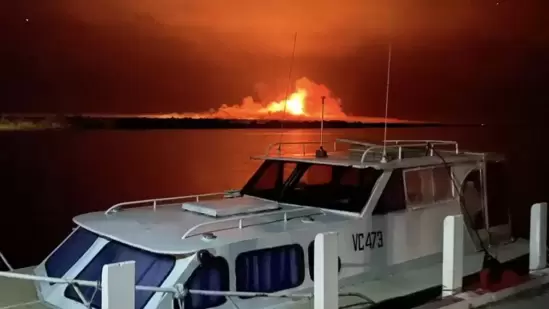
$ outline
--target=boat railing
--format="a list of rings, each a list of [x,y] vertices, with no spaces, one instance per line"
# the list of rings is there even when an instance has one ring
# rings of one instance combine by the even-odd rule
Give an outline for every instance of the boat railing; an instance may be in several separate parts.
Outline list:
[[[270,156],[275,149],[276,149],[277,155],[281,155],[283,151],[283,147],[294,146],[300,147],[301,149],[300,155],[304,156],[308,154],[307,149],[308,146],[318,146],[320,145],[320,141],[306,141],[304,142],[279,142],[273,143],[268,145],[266,152],[266,156]],[[334,142],[334,149],[335,151],[335,146],[336,142]],[[315,151],[311,151],[312,154]],[[300,154],[297,151],[296,154]],[[325,143],[328,144],[330,143]]]
[[[177,283],[172,286],[161,287],[140,285],[135,285],[134,288],[137,291],[146,291],[155,293],[170,294],[172,297],[180,302],[180,307],[183,308],[182,301],[187,295],[219,296],[232,297],[263,297],[278,298],[301,299],[308,299],[310,300],[314,298],[314,293],[311,292],[307,293],[285,292],[284,291],[271,293],[257,292],[229,291],[210,290],[188,289],[181,283]],[[89,301],[78,286],[95,288],[97,291],[102,290],[101,281],[97,281],[70,279],[63,278],[42,276],[12,272],[0,271],[0,277],[4,277],[19,280],[24,280],[36,282],[44,282],[52,284],[65,284],[69,285],[73,288],[83,304],[87,307],[91,307],[95,293],[93,293]],[[372,304],[376,303],[368,297],[360,293],[346,292],[338,292],[338,296],[343,297],[358,297]]]
[[[14,269],[2,252],[0,252],[0,261],[7,267],[9,271],[13,271]]]
[[[246,227],[244,220],[248,219],[264,217],[278,215],[282,215],[285,223],[288,219],[288,214],[291,214],[299,212],[308,210],[309,212],[300,216],[291,217],[294,218],[309,216],[320,214],[322,213],[322,211],[309,207],[300,207],[292,209],[287,209],[276,211],[270,211],[264,212],[241,216],[231,217],[213,220],[200,223],[195,225],[190,228],[182,235],[181,239],[185,239],[194,236],[198,235],[200,233],[190,234],[202,227],[209,226],[223,223],[234,222],[238,222],[238,228],[241,229]],[[212,231],[207,231],[202,233],[207,233]]]
[[[435,148],[442,148],[436,150],[446,153],[450,152],[455,154],[459,154],[459,147],[457,142],[453,141],[429,140],[387,140],[382,144],[365,143],[346,140],[339,140],[342,142],[348,143],[355,146],[359,146],[362,148],[352,148],[348,150],[352,153],[358,153],[360,156],[360,163],[366,163],[369,156],[381,159],[384,149],[386,153],[388,152],[396,152],[396,159],[402,160],[406,154],[413,153],[422,156],[433,156],[435,153]],[[451,150],[447,150],[449,146]],[[428,150],[428,153],[423,152]]]
[[[396,158],[403,159],[407,154],[412,153],[424,156],[431,156],[435,155],[435,148],[437,152],[459,154],[459,146],[456,141],[440,140],[387,140],[379,144],[338,138],[333,141],[333,152],[342,151],[340,144],[349,145],[348,152],[358,154],[361,163],[366,163],[368,156],[381,157],[384,149],[385,151],[396,153]],[[271,156],[275,150],[277,155],[281,155],[284,147],[297,146],[300,151],[294,151],[293,154],[305,156],[314,153],[314,151],[308,152],[307,147],[312,145],[317,146],[321,143],[317,141],[311,142],[279,142],[270,144],[267,149],[266,156]],[[421,151],[428,149],[427,153]],[[329,141],[324,144],[330,144]]]
[[[406,146],[410,144],[421,144],[419,145],[425,146],[429,145],[433,147],[442,147],[446,146],[447,147],[451,147],[453,152],[455,152],[455,154],[459,154],[459,145],[457,141],[443,140],[386,140],[385,143],[390,144],[398,145],[402,146]]]
[[[155,211],[157,206],[171,204],[180,201],[182,202],[185,201],[193,200],[197,202],[204,198],[222,197],[227,198],[231,198],[235,197],[240,196],[240,190],[226,190],[228,191],[221,192],[201,194],[182,196],[150,199],[131,201],[119,203],[112,206],[105,211],[105,214],[113,213],[121,210],[124,208],[128,208],[140,206],[152,206]]]
[[[260,296],[264,297],[283,298],[309,299],[313,298],[313,293],[299,293],[283,292],[267,293],[249,292],[227,291],[204,290],[192,289],[185,289],[183,285],[179,283],[169,287],[162,287],[139,285],[134,285],[135,291],[146,291],[156,293],[167,293],[172,294],[173,298],[181,300],[188,294],[194,294],[208,296],[224,296],[255,297]],[[101,291],[101,282],[97,281],[81,280],[42,276],[12,272],[0,271],[0,277],[38,282],[45,282],[53,284],[66,284],[72,286],[78,296],[84,305],[88,306],[92,303],[93,299],[89,300],[85,297],[79,286],[94,288]]]
[[[358,141],[347,139],[337,138],[334,143],[334,148],[337,148],[337,144],[339,143],[343,144],[350,145],[365,147],[369,147],[378,146],[378,144],[366,142]]]

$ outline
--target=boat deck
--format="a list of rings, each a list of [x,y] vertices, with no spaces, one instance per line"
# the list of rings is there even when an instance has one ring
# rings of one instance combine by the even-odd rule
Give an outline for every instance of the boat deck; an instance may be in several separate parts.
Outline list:
[[[34,283],[33,281],[13,279],[0,276],[0,309],[45,309],[50,308],[40,302],[38,298]],[[26,274],[33,274],[34,266],[24,268],[15,270],[14,272]]]
[[[497,303],[487,305],[479,308],[488,309],[533,309],[546,308],[549,301],[549,285],[545,285],[536,289],[528,291],[518,294],[515,296]]]
[[[340,290],[341,293],[359,293],[367,297],[376,303],[384,303],[390,300],[391,302],[400,297],[415,294],[425,293],[430,295],[417,296],[418,298],[425,297],[436,297],[440,296],[440,289],[436,289],[441,285],[442,271],[442,264],[438,263],[431,266],[400,272],[390,277],[377,280],[369,280],[343,286]],[[529,242],[521,239],[516,242],[508,245],[496,251],[494,246],[491,254],[497,253],[498,259],[502,262],[516,258],[513,254],[514,251],[525,252],[528,248]],[[365,300],[354,296],[339,296],[339,307],[358,309],[369,308]],[[305,300],[292,304],[288,303],[288,309],[309,309],[314,307],[314,300]],[[467,255],[464,260],[464,271],[465,275],[474,274],[472,270],[475,259],[473,255]],[[407,298],[406,303],[413,307],[422,305],[420,303],[413,305],[409,304],[415,299]],[[387,306],[389,308],[399,308],[402,306],[396,301],[394,307],[392,304]],[[484,253],[477,253],[481,255]]]

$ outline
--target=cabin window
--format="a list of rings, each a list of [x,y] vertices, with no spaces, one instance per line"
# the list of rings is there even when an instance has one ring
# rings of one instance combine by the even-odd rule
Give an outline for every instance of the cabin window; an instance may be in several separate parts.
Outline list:
[[[314,240],[309,244],[308,249],[308,255],[309,273],[310,277],[314,282],[314,256],[315,258],[314,251]],[[338,257],[338,273],[342,272],[341,271],[342,264],[341,263],[341,259],[342,258]]]
[[[229,267],[227,261],[222,257],[214,257],[212,260],[198,266],[193,272],[185,284],[186,289],[206,290],[217,291],[229,291]],[[213,296],[194,294],[188,294],[184,299],[184,309],[205,309],[220,306],[226,302],[226,296]],[[174,309],[180,309],[179,302],[174,298]]]
[[[244,187],[241,192],[244,194],[270,199],[278,199],[283,186],[296,168],[297,164],[293,162],[277,161],[273,160],[269,160],[264,162]]]
[[[173,256],[157,254],[145,251],[112,241],[107,244],[102,249],[81,272],[77,275],[75,279],[80,280],[98,281],[101,279],[102,267],[107,264],[129,261],[135,261],[135,285],[142,285],[159,287],[173,269],[176,260]],[[143,308],[153,295],[153,292],[147,291],[135,291],[135,308]],[[81,303],[81,301],[73,287],[67,286],[64,293],[65,297]],[[89,301],[92,297],[96,288],[81,286],[80,289],[83,294]],[[91,301],[93,307],[97,308],[101,308],[101,293],[98,291]]]
[[[357,213],[361,212],[370,196],[374,186],[382,171],[371,168],[361,169],[356,169],[352,167],[311,164],[299,164],[294,178],[290,180],[282,194],[281,201],[292,204],[311,206],[327,209],[338,210]]]
[[[401,169],[397,169],[392,171],[389,179],[373,211],[373,215],[383,215],[391,212],[400,211],[406,209],[406,199],[404,191],[403,173]]]
[[[236,287],[237,291],[271,293],[297,287],[303,283],[305,274],[304,265],[304,253],[302,247],[298,244],[288,245],[251,251],[242,253],[237,256],[235,265],[236,283]]]
[[[371,168],[359,169],[347,166],[337,166],[321,164],[301,163],[267,160],[259,169],[241,191],[245,195],[249,195],[291,204],[308,206],[359,213],[361,212],[370,196],[374,186],[382,171]]]
[[[451,173],[448,169],[451,167],[440,166],[433,168],[434,194],[434,198],[435,202],[440,201],[451,199],[454,197],[454,185]]]
[[[46,261],[45,266],[46,272],[49,277],[63,277],[68,270],[77,262],[92,245],[97,240],[98,236],[95,234],[83,228],[78,227],[52,254]]]
[[[326,186],[330,184],[333,178],[333,167],[328,165],[313,165],[307,168],[299,180],[297,187],[304,186]],[[355,182],[349,185],[353,185],[358,183],[358,177]]]
[[[433,167],[409,170],[405,171],[405,178],[406,198],[408,205],[415,205],[430,204],[446,200],[452,199],[454,196],[452,185],[452,180],[445,166],[439,166],[437,167]]]

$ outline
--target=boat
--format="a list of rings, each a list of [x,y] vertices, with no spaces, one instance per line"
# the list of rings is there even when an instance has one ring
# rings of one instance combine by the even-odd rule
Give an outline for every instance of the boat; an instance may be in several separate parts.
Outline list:
[[[157,293],[152,289],[135,291],[135,309],[199,309],[312,308],[312,299],[298,296],[313,292],[314,276],[314,239],[317,234],[332,231],[338,232],[338,277],[341,306],[363,308],[432,291],[440,295],[442,274],[443,220],[450,215],[463,214],[465,225],[463,272],[466,277],[478,274],[494,259],[501,263],[516,261],[528,255],[528,240],[512,237],[510,216],[502,198],[504,158],[499,154],[462,151],[455,141],[427,140],[386,140],[376,143],[337,138],[329,150],[315,148],[328,142],[280,143],[270,145],[266,153],[252,158],[262,163],[241,189],[217,193],[123,202],[104,211],[81,214],[73,219],[76,228],[39,264],[12,272],[27,275],[32,280],[19,280],[0,276],[0,308],[101,308],[101,293],[98,288],[76,284],[83,281],[100,282],[102,265],[135,260],[136,284],[160,289],[178,287],[184,290],[221,291],[210,295],[195,293]]]

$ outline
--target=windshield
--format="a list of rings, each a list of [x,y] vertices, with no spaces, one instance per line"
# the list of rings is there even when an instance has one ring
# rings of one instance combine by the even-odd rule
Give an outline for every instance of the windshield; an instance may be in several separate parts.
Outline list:
[[[371,168],[356,168],[345,166],[337,166],[321,164],[301,163],[273,160],[266,160],[243,188],[242,194],[263,198],[285,203],[329,209],[360,213],[368,200],[374,186],[382,171]]]

